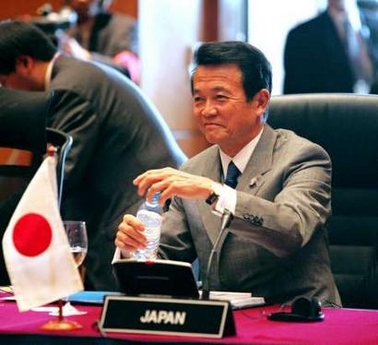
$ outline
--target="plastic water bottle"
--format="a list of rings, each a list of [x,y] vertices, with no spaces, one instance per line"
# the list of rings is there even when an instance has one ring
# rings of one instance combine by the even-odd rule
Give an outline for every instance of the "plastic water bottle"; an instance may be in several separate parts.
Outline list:
[[[161,206],[159,205],[160,193],[156,193],[150,202],[146,200],[139,208],[137,212],[137,217],[145,226],[144,233],[147,239],[147,244],[146,248],[136,250],[133,254],[133,258],[139,260],[151,260],[156,259],[159,245],[160,241],[160,237],[162,220],[162,215],[163,211]]]

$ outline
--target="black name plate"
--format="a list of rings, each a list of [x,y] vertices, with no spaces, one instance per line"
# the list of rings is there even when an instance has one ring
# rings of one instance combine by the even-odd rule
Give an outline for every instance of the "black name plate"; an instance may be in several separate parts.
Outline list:
[[[235,329],[233,317],[230,306],[228,301],[165,298],[153,297],[113,296],[110,295],[105,297],[104,304],[100,321],[99,326],[102,332],[114,332],[152,334],[175,335],[195,336],[220,338],[226,335],[231,335],[235,334]]]

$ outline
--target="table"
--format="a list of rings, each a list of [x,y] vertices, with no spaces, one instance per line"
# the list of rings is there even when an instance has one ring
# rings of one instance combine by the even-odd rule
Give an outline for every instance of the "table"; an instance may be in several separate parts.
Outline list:
[[[227,336],[220,339],[177,336],[145,335],[118,333],[101,334],[97,327],[97,322],[100,318],[102,307],[91,305],[81,305],[77,307],[88,312],[87,314],[68,318],[83,324],[83,329],[58,333],[54,331],[43,331],[39,328],[45,323],[53,318],[45,312],[36,312],[32,311],[19,313],[15,302],[0,300],[0,344],[52,344],[56,345],[65,344],[73,345],[78,344],[149,344],[178,343],[189,344],[198,343],[203,344],[207,343],[236,344],[362,344],[378,344],[378,310],[345,309],[322,308],[326,319],[321,322],[306,323],[296,322],[281,322],[268,320],[266,316],[273,312],[278,311],[279,306],[267,306],[233,311],[237,334],[233,336]]]

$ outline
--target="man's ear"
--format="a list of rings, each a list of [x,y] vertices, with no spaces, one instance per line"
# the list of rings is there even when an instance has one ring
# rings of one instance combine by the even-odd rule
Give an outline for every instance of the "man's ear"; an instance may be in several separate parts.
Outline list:
[[[16,58],[16,62],[15,66],[16,70],[16,73],[26,74],[30,74],[34,64],[34,60],[29,56],[25,56],[27,55],[23,56],[20,56]]]
[[[257,115],[262,116],[261,119],[263,119],[263,117],[268,107],[269,102],[270,98],[270,92],[266,89],[260,89],[254,96],[252,101]]]
[[[269,102],[270,96],[270,94],[268,90],[266,89],[261,89],[261,90],[257,92],[257,93],[254,97],[257,102],[258,106],[258,107],[262,107],[265,110]]]

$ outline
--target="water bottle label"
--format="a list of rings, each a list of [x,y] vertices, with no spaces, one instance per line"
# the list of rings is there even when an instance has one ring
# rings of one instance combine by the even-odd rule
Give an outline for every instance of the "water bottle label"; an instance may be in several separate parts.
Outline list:
[[[147,210],[143,209],[138,211],[137,218],[142,221],[145,226],[145,235],[147,239],[148,243],[146,248],[137,250],[134,254],[133,257],[139,260],[150,259],[156,259],[157,251],[159,246],[160,236],[160,229],[162,221],[162,216],[157,213]]]
[[[162,216],[155,212],[153,212],[146,210],[139,210],[137,214],[137,218],[143,222],[143,223],[147,228],[152,227],[160,227],[162,222]]]

